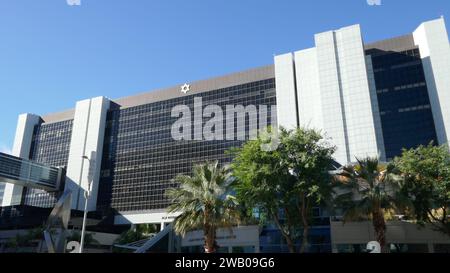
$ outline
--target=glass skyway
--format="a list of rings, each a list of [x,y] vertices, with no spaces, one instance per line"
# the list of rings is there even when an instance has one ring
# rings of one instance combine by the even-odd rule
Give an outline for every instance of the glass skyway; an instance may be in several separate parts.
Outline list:
[[[63,174],[63,169],[61,168],[53,167],[31,161],[6,154],[0,152],[0,183],[10,183],[33,188],[42,189],[48,191],[56,191],[60,189],[61,182]]]

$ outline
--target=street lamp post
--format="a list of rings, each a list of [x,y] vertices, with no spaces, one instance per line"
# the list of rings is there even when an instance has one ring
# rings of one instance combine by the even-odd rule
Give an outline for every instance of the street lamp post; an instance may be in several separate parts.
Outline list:
[[[91,187],[91,178],[89,174],[88,181],[88,186],[87,190],[84,191],[85,202],[83,219],[82,226],[81,236],[80,243],[79,253],[83,253],[84,242],[85,232],[86,223],[87,215],[87,210],[88,200],[90,195]],[[83,161],[84,159],[88,160],[90,165],[91,165],[91,160],[86,156],[82,156]],[[92,168],[92,166],[89,167]]]

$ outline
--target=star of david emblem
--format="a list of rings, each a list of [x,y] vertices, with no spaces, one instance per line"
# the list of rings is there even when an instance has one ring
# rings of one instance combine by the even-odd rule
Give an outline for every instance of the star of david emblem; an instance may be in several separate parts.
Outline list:
[[[185,84],[181,86],[181,92],[185,94],[190,91],[190,85],[186,83]]]

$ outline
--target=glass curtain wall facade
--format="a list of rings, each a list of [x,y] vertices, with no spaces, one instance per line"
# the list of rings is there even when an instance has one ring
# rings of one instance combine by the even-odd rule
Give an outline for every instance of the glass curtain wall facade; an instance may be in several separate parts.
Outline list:
[[[422,144],[426,145],[432,141],[436,144],[437,140],[434,122],[420,54],[418,48],[411,48],[411,49],[400,51],[373,49],[367,50],[365,53],[371,56],[376,85],[376,89],[378,101],[385,147],[386,157],[388,161],[401,154],[403,148],[407,149],[416,147]]]
[[[36,162],[45,164],[56,167],[67,167],[73,122],[73,119],[64,121],[46,124],[43,124],[35,126],[32,142],[30,155],[30,159]],[[48,192],[39,189],[25,188],[24,189],[22,204],[31,206],[44,207],[53,207],[60,193],[54,192]]]
[[[201,97],[203,106],[214,104],[220,106],[223,111],[223,126],[226,124],[225,116],[226,105],[253,105],[257,107],[261,105],[271,106],[276,104],[275,83],[274,79],[263,80],[216,90],[123,109],[112,110],[108,113],[102,163],[102,167],[98,199],[98,210],[104,211],[110,208],[119,212],[164,209],[170,204],[164,195],[166,189],[177,186],[173,179],[177,174],[190,174],[194,164],[209,161],[217,160],[222,164],[231,162],[231,156],[225,153],[230,148],[239,146],[244,142],[240,140],[189,140],[175,141],[171,135],[171,126],[179,118],[171,116],[171,109],[177,105],[187,105],[193,114],[194,104],[194,97]],[[246,117],[246,140],[249,136],[248,131],[249,121]],[[268,111],[268,125],[272,124],[270,111]],[[203,125],[210,118],[203,118]],[[238,120],[234,121],[236,132]],[[219,133],[223,130],[219,128],[215,128]]]

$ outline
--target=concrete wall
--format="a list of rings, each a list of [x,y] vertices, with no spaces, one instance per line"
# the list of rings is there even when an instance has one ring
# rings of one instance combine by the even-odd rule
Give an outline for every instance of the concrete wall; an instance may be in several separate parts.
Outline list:
[[[429,226],[419,229],[417,225],[412,223],[400,221],[389,221],[387,224],[386,238],[388,243],[421,244],[426,244],[429,248],[429,252],[433,252],[433,244],[450,244],[450,237],[445,235],[442,233],[434,230]],[[333,252],[337,252],[337,245],[344,244],[366,244],[371,241],[375,241],[375,233],[371,222],[348,222],[344,224],[342,221],[331,221],[331,237]]]
[[[274,63],[275,61],[275,79],[276,89],[277,111],[277,124],[279,127],[283,127],[287,129],[292,129],[298,127],[298,121],[295,88],[295,73],[294,62],[292,53],[288,53],[283,55],[275,56]]]
[[[415,43],[419,48],[423,64],[428,91],[438,140],[440,144],[448,143],[450,136],[450,49],[447,32],[444,19],[441,18],[436,20],[425,22],[416,29],[413,34]]]
[[[320,129],[324,128],[322,113],[322,95],[320,91],[320,82],[318,70],[319,69],[317,59],[317,52],[316,48],[305,49],[294,53],[296,64],[296,70],[297,92],[298,104],[299,124],[308,128]]]
[[[100,176],[102,155],[107,113],[110,105],[110,101],[102,96],[97,98],[89,99],[77,102],[76,107],[72,133],[66,177],[66,181],[65,190],[72,190],[72,209],[80,210],[84,210],[85,199],[84,192],[88,189],[89,181],[92,181],[91,192],[87,209],[89,211],[95,211],[96,209],[98,186]],[[89,159],[82,159],[86,155]]]
[[[144,212],[144,211],[132,213],[132,212],[120,214],[115,216],[114,221],[114,225],[140,224],[160,224],[162,229],[164,228],[165,224],[170,223],[181,213],[168,213],[164,210],[154,210],[152,211]]]

